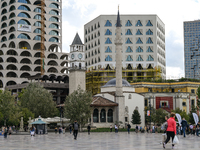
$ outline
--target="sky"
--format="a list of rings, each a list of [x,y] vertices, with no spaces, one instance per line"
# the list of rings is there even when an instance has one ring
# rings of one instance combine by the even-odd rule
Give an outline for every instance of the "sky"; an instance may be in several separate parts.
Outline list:
[[[184,76],[184,49],[183,26],[183,21],[191,21],[200,19],[200,0],[62,0],[63,10],[62,14],[63,16],[62,32],[63,46],[62,45],[63,52],[69,52],[69,44],[70,46],[77,32],[78,32],[83,42],[84,40],[84,25],[93,19],[101,15],[116,15],[118,10],[118,4],[120,9],[120,14],[135,14],[133,15],[142,14],[156,14],[164,22],[165,26],[166,64],[166,70],[167,78],[176,79]]]

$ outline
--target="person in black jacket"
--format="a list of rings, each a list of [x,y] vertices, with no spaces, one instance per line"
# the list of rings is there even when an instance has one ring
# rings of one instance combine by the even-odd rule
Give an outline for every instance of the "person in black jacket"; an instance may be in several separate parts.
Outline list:
[[[129,123],[127,125],[128,134],[130,134],[130,129],[131,127]]]
[[[187,125],[188,125],[186,120],[185,119],[184,117],[181,123],[182,127],[182,128],[184,135],[185,138],[186,136],[185,137],[185,132]]]
[[[89,124],[88,125],[87,127],[88,131],[88,135],[90,135],[90,132],[91,128]]]
[[[77,138],[79,125],[75,119],[73,126],[74,132],[74,138],[76,141]]]

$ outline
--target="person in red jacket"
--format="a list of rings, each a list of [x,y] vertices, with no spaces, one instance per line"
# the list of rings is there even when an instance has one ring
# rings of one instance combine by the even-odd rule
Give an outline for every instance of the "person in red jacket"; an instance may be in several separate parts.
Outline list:
[[[166,131],[167,133],[167,138],[165,142],[163,144],[163,148],[165,148],[165,146],[169,141],[171,136],[172,138],[172,150],[174,147],[173,140],[176,134],[176,124],[175,117],[175,113],[172,112],[169,119],[167,120],[168,126]]]

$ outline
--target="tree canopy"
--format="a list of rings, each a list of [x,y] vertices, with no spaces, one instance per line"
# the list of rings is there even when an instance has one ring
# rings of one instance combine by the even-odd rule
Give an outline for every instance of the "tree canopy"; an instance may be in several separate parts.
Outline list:
[[[132,122],[131,120],[132,124],[141,124],[141,117],[137,109],[136,108],[133,112],[132,117]]]

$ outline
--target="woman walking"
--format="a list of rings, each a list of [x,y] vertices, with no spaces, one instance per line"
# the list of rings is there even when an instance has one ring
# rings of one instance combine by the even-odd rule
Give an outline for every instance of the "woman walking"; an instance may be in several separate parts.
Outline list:
[[[167,139],[166,140],[163,144],[163,148],[165,148],[165,146],[169,141],[171,136],[172,138],[172,150],[174,147],[173,140],[176,134],[176,124],[175,117],[175,113],[172,112],[169,119],[167,120],[168,126],[166,131],[167,135]]]

